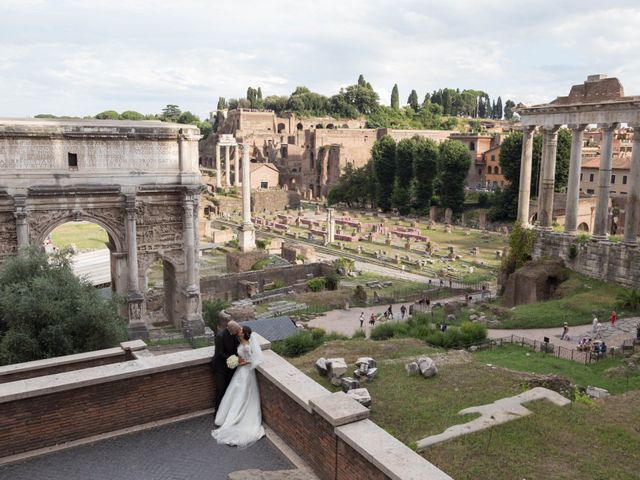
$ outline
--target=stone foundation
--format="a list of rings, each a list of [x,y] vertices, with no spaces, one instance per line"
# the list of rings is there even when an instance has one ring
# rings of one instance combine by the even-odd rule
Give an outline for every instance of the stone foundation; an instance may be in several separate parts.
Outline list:
[[[619,243],[591,240],[579,241],[577,237],[563,233],[547,232],[536,229],[533,256],[535,260],[544,257],[560,257],[570,269],[594,278],[634,288],[640,288],[640,246]],[[575,245],[575,258],[571,259],[571,245]]]
[[[226,256],[226,263],[227,271],[231,273],[236,273],[250,271],[253,265],[260,260],[267,257],[267,253],[263,251],[253,251],[251,252],[229,252]]]

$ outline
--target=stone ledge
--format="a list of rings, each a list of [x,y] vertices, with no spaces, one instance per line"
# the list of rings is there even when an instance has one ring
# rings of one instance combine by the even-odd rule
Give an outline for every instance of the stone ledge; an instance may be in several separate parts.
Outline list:
[[[312,409],[331,424],[333,428],[350,423],[369,418],[369,410],[353,399],[349,397],[343,392],[335,392],[335,393],[312,399],[309,402]]]
[[[8,365],[0,367],[0,376],[4,375],[13,374],[58,366],[73,364],[90,360],[94,360],[121,355],[125,353],[121,347],[115,347],[113,348],[76,354],[39,360],[15,364]]]
[[[392,480],[452,480],[452,478],[406,446],[370,420],[363,420],[338,427],[334,430],[337,436],[371,463]]]
[[[257,370],[266,378],[302,407],[309,413],[313,412],[310,402],[311,398],[317,398],[331,394],[328,390],[307,376],[287,361],[272,351],[266,351],[264,355],[265,359],[264,363],[258,366]]]
[[[158,356],[147,356],[134,360],[78,370],[10,382],[2,384],[2,391],[0,395],[0,404],[16,400],[44,395],[78,388],[167,371],[180,369],[185,367],[210,363],[214,353],[214,347],[207,347],[198,349],[172,353]],[[263,350],[270,348],[270,343],[258,334],[258,342]],[[116,350],[122,353],[121,347]]]

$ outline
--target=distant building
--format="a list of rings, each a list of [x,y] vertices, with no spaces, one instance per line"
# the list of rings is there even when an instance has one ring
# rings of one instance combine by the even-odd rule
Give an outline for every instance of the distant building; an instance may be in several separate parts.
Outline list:
[[[278,188],[279,184],[279,171],[273,164],[265,163],[250,163],[251,179],[251,190],[260,189]]]

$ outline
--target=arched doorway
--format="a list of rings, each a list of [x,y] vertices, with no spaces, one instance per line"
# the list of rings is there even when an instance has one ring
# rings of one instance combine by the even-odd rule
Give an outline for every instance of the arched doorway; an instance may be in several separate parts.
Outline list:
[[[141,269],[142,277],[140,284],[144,287],[143,292],[144,297],[143,310],[143,315],[146,322],[154,326],[161,326],[175,323],[180,314],[179,310],[178,299],[176,293],[178,285],[176,268],[171,259],[153,254],[140,260],[145,266],[144,270]]]
[[[587,223],[583,222],[578,225],[578,231],[588,233],[589,231],[589,226]]]

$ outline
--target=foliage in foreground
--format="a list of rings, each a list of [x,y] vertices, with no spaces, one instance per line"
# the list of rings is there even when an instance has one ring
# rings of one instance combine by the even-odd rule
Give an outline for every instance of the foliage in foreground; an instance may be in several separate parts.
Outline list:
[[[120,317],[113,301],[103,299],[93,286],[74,276],[70,266],[69,254],[64,252],[57,256],[51,257],[33,247],[17,257],[7,259],[0,270],[0,364],[11,364],[95,350],[112,347],[127,339],[126,322]]]
[[[467,346],[480,343],[487,338],[487,330],[485,326],[481,324],[468,322],[464,322],[459,326],[449,326],[445,332],[442,332],[433,325],[429,316],[425,314],[417,314],[405,322],[400,322],[396,323],[391,321],[380,324],[372,330],[371,337],[374,340],[386,340],[390,338],[397,338],[410,337],[422,340],[432,345],[445,348],[455,348]]]
[[[272,350],[277,353],[285,357],[298,357],[315,349],[327,341],[336,340],[343,340],[348,338],[342,335],[333,333],[327,335],[323,329],[314,328],[309,330],[302,330],[294,335],[283,340],[277,341],[272,343]]]
[[[221,311],[228,307],[230,303],[224,300],[220,299],[204,300],[202,306],[203,320],[204,318],[205,325],[212,329],[213,332],[216,333],[219,319],[219,315]]]

